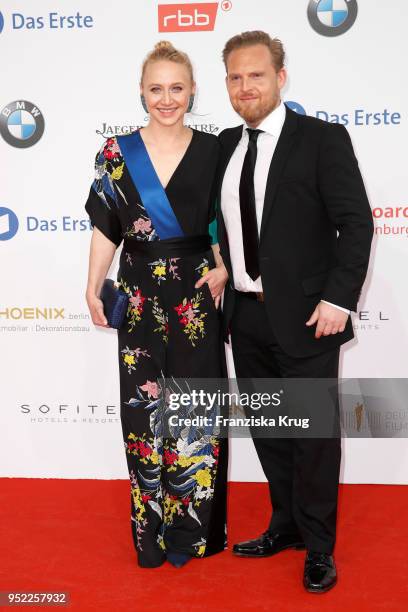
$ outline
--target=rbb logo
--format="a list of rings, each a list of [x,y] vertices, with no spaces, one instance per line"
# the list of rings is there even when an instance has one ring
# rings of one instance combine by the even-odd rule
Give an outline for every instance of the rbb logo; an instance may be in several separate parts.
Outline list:
[[[159,32],[176,32],[199,31],[213,31],[214,29],[218,3],[197,3],[193,4],[167,4],[158,6],[158,28]]]

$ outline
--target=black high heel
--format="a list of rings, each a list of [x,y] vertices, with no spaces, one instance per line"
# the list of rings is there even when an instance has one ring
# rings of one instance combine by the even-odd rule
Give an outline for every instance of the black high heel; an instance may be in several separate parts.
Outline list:
[[[191,556],[185,553],[171,552],[167,551],[167,559],[174,567],[179,568],[183,567],[187,562],[191,560]]]

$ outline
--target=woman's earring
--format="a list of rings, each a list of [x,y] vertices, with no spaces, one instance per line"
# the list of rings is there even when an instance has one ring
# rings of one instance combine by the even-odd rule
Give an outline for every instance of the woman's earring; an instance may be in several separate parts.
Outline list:
[[[189,103],[186,111],[187,113],[191,112],[192,109],[194,104],[194,95],[190,95],[189,99]]]
[[[141,95],[140,97],[141,103],[143,108],[146,113],[149,113],[146,103],[144,95]]]

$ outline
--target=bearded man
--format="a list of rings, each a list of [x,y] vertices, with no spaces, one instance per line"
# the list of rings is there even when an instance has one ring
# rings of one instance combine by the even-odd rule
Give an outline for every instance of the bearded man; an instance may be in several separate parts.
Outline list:
[[[223,53],[228,93],[233,107],[246,123],[224,130],[219,137],[222,149],[220,167],[218,228],[220,251],[230,279],[225,290],[223,309],[224,335],[227,341],[230,333],[237,379],[274,378],[337,379],[340,346],[354,338],[349,312],[355,311],[368,266],[373,229],[372,214],[349,135],[345,127],[295,113],[281,102],[281,92],[286,80],[283,43],[260,30],[236,35],[226,43]],[[273,511],[267,530],[257,538],[236,544],[232,551],[242,557],[266,557],[290,548],[307,549],[302,583],[309,592],[325,592],[336,584],[337,574],[333,556],[336,532],[338,486],[341,454],[340,436],[314,438],[254,437],[254,444],[269,485]]]

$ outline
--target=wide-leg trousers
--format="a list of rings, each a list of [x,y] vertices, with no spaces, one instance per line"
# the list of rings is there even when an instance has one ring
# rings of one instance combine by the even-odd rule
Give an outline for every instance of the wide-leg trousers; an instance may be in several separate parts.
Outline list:
[[[223,376],[223,348],[221,340],[219,315],[207,284],[195,290],[195,284],[215,263],[211,249],[178,250],[156,242],[150,249],[148,244],[139,252],[122,251],[118,279],[120,286],[130,297],[125,324],[118,332],[118,355],[119,359],[122,430],[131,489],[131,528],[139,565],[146,567],[156,567],[163,563],[169,550],[197,557],[209,556],[226,548],[226,506],[227,440],[222,440],[211,431],[193,427],[179,428],[177,435],[170,436],[163,422],[167,396],[176,390],[186,391],[192,379]]]

